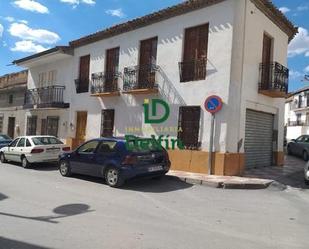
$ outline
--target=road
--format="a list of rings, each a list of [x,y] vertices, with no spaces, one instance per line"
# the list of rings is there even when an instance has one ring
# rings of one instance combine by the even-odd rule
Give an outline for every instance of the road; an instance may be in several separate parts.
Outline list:
[[[99,179],[78,176],[67,178],[61,177],[56,168],[49,166],[38,166],[32,169],[24,169],[17,165],[0,164],[0,249],[46,249],[50,248],[65,249],[115,249],[157,249],[161,248],[190,249],[208,248],[213,249],[227,249],[284,248],[288,249],[309,248],[309,239],[308,235],[309,221],[308,209],[309,205],[309,190],[289,188],[283,191],[275,188],[263,190],[226,190],[188,184],[171,177],[167,177],[161,180],[143,180],[130,183],[122,189],[114,189],[107,186]]]

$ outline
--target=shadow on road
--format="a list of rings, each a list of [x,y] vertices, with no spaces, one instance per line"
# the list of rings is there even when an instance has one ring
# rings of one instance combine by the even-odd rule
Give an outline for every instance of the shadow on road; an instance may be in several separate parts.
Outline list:
[[[36,245],[23,242],[15,240],[9,239],[2,237],[0,237],[0,248],[7,249],[49,249],[49,248]]]
[[[53,213],[57,214],[56,215],[44,216],[35,216],[37,217],[26,216],[14,214],[0,212],[0,215],[12,217],[17,218],[39,221],[51,223],[58,223],[57,219],[59,219],[91,212],[95,211],[94,210],[90,210],[90,206],[85,204],[69,204],[61,206],[60,206],[53,209]]]
[[[29,169],[31,170],[48,171],[54,171],[58,170],[58,165],[55,163],[38,163],[34,164],[31,164],[31,165]],[[14,162],[10,162],[5,165],[9,167],[11,166],[22,167],[21,164],[22,163]],[[27,169],[24,170],[28,170],[28,168]]]

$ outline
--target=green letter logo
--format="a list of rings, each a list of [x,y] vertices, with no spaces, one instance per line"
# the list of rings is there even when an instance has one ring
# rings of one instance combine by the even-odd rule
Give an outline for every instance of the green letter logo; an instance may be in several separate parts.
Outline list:
[[[143,106],[144,108],[144,122],[150,124],[156,124],[161,123],[167,120],[169,116],[170,112],[170,109],[167,103],[164,101],[160,99],[152,99],[151,103],[149,103],[149,99],[145,99],[144,102]],[[149,114],[149,110],[151,104],[151,115],[152,117],[156,117],[157,115],[157,106],[160,105],[163,107],[165,113],[164,113],[162,117],[156,118],[150,118]]]

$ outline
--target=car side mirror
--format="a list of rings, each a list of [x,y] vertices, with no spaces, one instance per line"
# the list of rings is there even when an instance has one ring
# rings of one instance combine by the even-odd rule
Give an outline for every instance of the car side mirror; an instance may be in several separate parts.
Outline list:
[[[291,141],[293,142],[297,142],[296,139],[292,139]]]

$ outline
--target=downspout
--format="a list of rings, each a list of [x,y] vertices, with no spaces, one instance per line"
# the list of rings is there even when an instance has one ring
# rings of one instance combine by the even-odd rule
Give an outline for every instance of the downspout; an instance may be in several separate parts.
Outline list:
[[[239,99],[239,103],[240,113],[241,115],[242,97],[242,92],[244,77],[243,73],[244,71],[244,63],[245,51],[246,43],[245,45],[246,35],[246,25],[247,17],[246,13],[247,7],[247,1],[249,0],[245,0],[244,14],[243,33],[243,39],[242,41],[243,45],[241,63],[241,79],[239,93],[240,98]],[[238,129],[238,136],[237,153],[239,153],[244,143],[243,140],[243,138],[240,138],[240,130],[241,118],[239,118]]]

